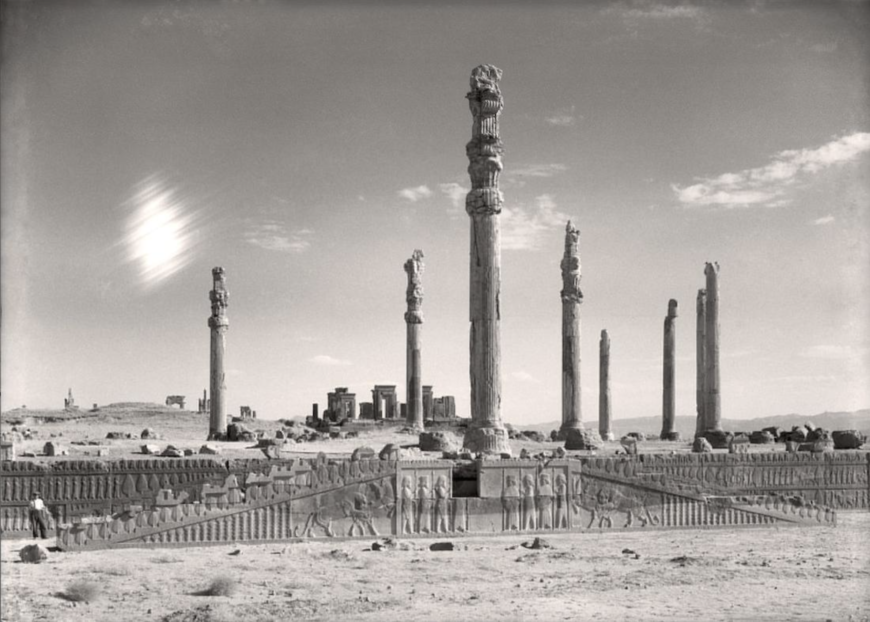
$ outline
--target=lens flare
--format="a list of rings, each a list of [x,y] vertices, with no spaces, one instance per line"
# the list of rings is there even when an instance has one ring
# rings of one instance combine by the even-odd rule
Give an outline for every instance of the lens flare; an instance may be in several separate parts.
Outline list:
[[[146,288],[156,287],[178,272],[192,260],[194,214],[187,209],[177,190],[172,188],[157,176],[152,176],[139,184],[128,204],[132,210],[126,221],[123,243],[125,247],[128,261],[137,267],[140,284]]]

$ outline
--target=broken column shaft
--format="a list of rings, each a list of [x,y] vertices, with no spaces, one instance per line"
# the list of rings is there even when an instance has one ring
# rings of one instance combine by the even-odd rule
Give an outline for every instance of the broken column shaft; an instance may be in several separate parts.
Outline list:
[[[565,245],[564,255],[560,264],[563,284],[561,292],[562,306],[562,422],[559,435],[564,438],[568,430],[582,428],[581,392],[581,357],[580,353],[581,333],[580,305],[584,299],[580,289],[581,267],[579,252],[579,230],[569,221],[566,226]]]
[[[663,405],[662,409],[663,419],[662,430],[660,436],[661,440],[679,440],[679,435],[675,429],[675,321],[677,317],[678,302],[672,298],[668,305],[668,312],[664,322],[663,363]]]
[[[472,140],[466,146],[472,188],[466,196],[466,210],[471,220],[470,251],[470,350],[471,422],[464,437],[464,446],[472,452],[489,453],[510,453],[507,433],[501,420],[500,329],[500,233],[498,216],[504,199],[498,187],[498,180],[502,167],[503,146],[499,134],[498,122],[503,102],[498,83],[503,72],[492,65],[480,65],[472,71],[470,82],[471,90],[466,96],[473,116]]]
[[[707,263],[705,267],[706,283],[705,367],[706,371],[705,378],[705,430],[721,430],[720,370],[719,365],[720,348],[719,343],[719,293],[718,284],[719,266],[717,262]]]
[[[610,356],[610,341],[607,329],[601,331],[599,354],[599,433],[602,439],[606,441],[610,441],[614,440],[614,436],[611,426],[611,400],[609,366]]]
[[[700,289],[697,294],[696,309],[696,427],[695,437],[702,436],[706,428],[705,406],[706,396],[706,336],[706,289]]]
[[[213,288],[210,294],[212,313],[208,321],[211,332],[210,365],[210,416],[209,439],[224,439],[227,431],[226,398],[226,390],[224,361],[226,346],[226,333],[228,329],[228,320],[226,316],[226,309],[228,305],[228,293],[226,289],[225,273],[222,267],[216,267],[212,269],[213,279]]]
[[[422,330],[423,317],[422,308],[423,291],[421,278],[424,268],[422,250],[415,250],[412,256],[404,265],[404,269],[408,277],[408,283],[406,295],[407,307],[405,318],[407,329],[406,364],[406,381],[407,425],[422,430],[424,426],[424,418],[421,364]]]

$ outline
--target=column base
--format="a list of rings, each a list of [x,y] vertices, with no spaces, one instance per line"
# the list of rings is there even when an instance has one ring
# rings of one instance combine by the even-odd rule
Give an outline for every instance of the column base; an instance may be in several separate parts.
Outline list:
[[[680,433],[675,431],[667,432],[669,431],[663,431],[660,435],[660,440],[667,441],[681,441],[682,439]]]
[[[570,428],[567,432],[565,439],[565,444],[564,448],[567,450],[596,450],[602,448],[602,440],[597,431],[584,429],[585,428]]]
[[[563,423],[558,431],[557,435],[556,440],[561,441],[566,440],[570,430],[583,430],[584,428],[582,422],[578,421],[571,421],[573,422]]]
[[[615,434],[611,431],[603,432],[599,430],[599,434],[603,442],[604,441],[611,442],[616,440]]]
[[[465,434],[463,442],[463,447],[472,453],[493,454],[511,454],[511,450],[507,430],[502,427],[488,426],[490,427],[469,427]]]

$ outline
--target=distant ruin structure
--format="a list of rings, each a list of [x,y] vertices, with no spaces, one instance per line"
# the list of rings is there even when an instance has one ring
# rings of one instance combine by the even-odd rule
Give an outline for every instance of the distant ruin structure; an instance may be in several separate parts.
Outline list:
[[[611,399],[609,365],[610,363],[610,339],[607,330],[603,329],[601,333],[599,345],[599,434],[603,441],[613,441],[615,438],[611,426]]]
[[[336,387],[334,391],[327,394],[327,409],[324,413],[324,418],[331,421],[336,422],[343,420],[354,420],[358,418],[357,409],[356,394],[349,392],[347,387]]]
[[[178,405],[181,410],[185,410],[185,396],[181,395],[168,395],[165,400],[165,404],[168,408],[174,405]]]
[[[706,287],[705,326],[705,405],[705,432],[711,430],[722,431],[721,418],[720,375],[719,361],[720,356],[719,297],[719,266],[717,262],[709,263],[705,265]]]
[[[579,252],[579,231],[569,220],[566,226],[564,254],[561,261],[562,289],[560,293],[562,302],[562,422],[560,430],[560,437],[564,438],[569,429],[582,429],[581,380],[581,329],[580,306],[584,298],[580,289],[581,267]]]
[[[252,410],[250,406],[245,405],[240,407],[240,418],[245,419],[256,419],[257,417],[256,410]]]
[[[208,398],[207,389],[204,389],[202,398],[197,400],[198,404],[197,411],[198,414],[209,413],[210,411],[210,401]]]
[[[661,440],[679,440],[680,436],[675,429],[675,321],[677,317],[678,303],[675,299],[670,299],[668,305],[668,311],[664,323],[663,358],[663,405],[662,410],[663,422],[660,436]]]
[[[422,310],[423,291],[422,282],[422,274],[424,270],[423,255],[422,250],[415,250],[410,258],[405,262],[404,267],[408,280],[406,295],[407,310],[404,316],[406,324],[407,337],[406,342],[406,384],[407,422],[408,426],[422,430],[424,425],[424,415],[421,362],[422,334],[423,315]]]
[[[75,403],[71,388],[68,388],[68,396],[64,400],[64,409],[67,410],[78,409],[78,407]]]
[[[229,323],[226,313],[229,295],[226,286],[225,270],[221,267],[216,267],[212,269],[213,281],[213,288],[210,293],[211,307],[212,311],[208,321],[208,325],[211,331],[210,352],[210,416],[209,439],[224,439],[227,431],[226,392],[225,372],[224,365],[226,346],[226,335]]]
[[[705,414],[706,406],[706,289],[699,289],[696,301],[696,418],[696,426],[695,437],[701,436],[706,428],[706,418]]]
[[[396,390],[396,385],[375,385],[372,391],[373,419],[377,420],[384,419],[398,419],[400,415],[399,403],[397,399]]]
[[[471,72],[470,92],[466,95],[473,118],[472,138],[466,147],[471,188],[466,197],[466,211],[470,218],[470,355],[471,421],[464,438],[464,446],[472,452],[489,453],[510,453],[508,435],[501,418],[500,280],[500,235],[499,220],[503,199],[498,183],[502,165],[503,146],[499,132],[499,116],[504,106],[499,84],[503,71],[491,65],[480,65]]]

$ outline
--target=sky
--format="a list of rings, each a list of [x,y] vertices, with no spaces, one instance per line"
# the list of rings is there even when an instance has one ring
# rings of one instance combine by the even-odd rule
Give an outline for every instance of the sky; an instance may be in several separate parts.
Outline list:
[[[502,418],[520,425],[561,419],[561,261],[568,218],[581,230],[583,420],[597,422],[599,331],[610,332],[613,419],[661,415],[663,323],[671,297],[680,303],[676,329],[676,415],[695,415],[695,300],[707,261],[720,263],[722,417],[739,418],[870,408],[870,38],[870,2],[570,3],[391,3],[3,2],[0,200],[2,233],[2,409],[60,407],[69,387],[82,406],[123,401],[162,402],[167,394],[185,394],[193,408],[208,383],[211,268],[222,265],[230,292],[226,357],[229,413],[247,404],[262,418],[304,417],[338,385],[369,402],[374,384],[394,384],[405,401],[405,262],[417,248],[425,253],[422,369],[436,395],[455,395],[458,415],[469,416],[469,217],[464,213],[471,117],[465,97],[472,68],[486,62],[502,69],[504,168],[502,179]]]

